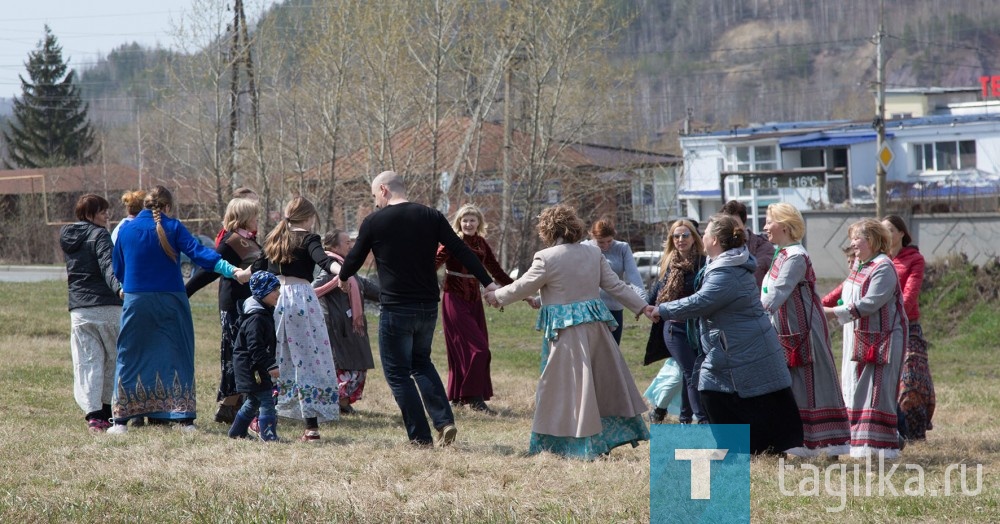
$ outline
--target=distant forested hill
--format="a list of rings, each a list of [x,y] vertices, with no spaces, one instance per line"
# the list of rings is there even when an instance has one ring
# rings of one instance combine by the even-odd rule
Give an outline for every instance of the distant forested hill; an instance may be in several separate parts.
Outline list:
[[[873,0],[639,0],[639,15],[617,52],[637,68],[635,96],[637,129],[674,130],[686,114],[717,129],[754,122],[851,118],[864,119],[874,116],[873,90],[876,78],[876,47],[872,38],[878,29],[879,1]],[[1000,74],[1000,60],[996,51],[1000,46],[1000,3],[992,0],[885,0],[886,87],[976,87],[982,74]]]
[[[622,11],[636,15],[617,48],[607,50],[621,68],[636,71],[634,89],[626,95],[634,100],[635,112],[617,124],[618,131],[606,141],[663,150],[677,146],[671,132],[688,113],[701,127],[724,128],[760,121],[868,118],[874,113],[875,47],[872,42],[879,20],[879,2],[875,0],[622,0]],[[993,0],[885,0],[887,87],[976,86],[982,74],[1000,74],[1000,2]],[[163,82],[163,64],[174,56],[170,51],[145,49],[135,44],[126,44],[113,51],[95,67],[82,71],[81,80],[95,114],[105,122],[124,121],[148,105]],[[309,0],[290,0],[268,11],[265,16],[281,18],[281,27],[294,27],[295,5],[310,4]],[[297,32],[290,30],[285,41],[294,50]]]

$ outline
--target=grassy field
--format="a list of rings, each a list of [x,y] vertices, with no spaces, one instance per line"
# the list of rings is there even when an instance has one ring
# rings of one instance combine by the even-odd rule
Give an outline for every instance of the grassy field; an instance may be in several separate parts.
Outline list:
[[[278,433],[287,441],[273,445],[226,439],[226,427],[212,422],[218,362],[218,327],[213,288],[203,291],[191,301],[196,324],[199,433],[191,435],[160,428],[140,428],[120,437],[89,434],[73,397],[65,283],[0,284],[0,405],[4,405],[0,434],[0,513],[2,522],[562,522],[648,522],[649,446],[615,450],[609,458],[590,463],[544,455],[527,456],[540,342],[534,327],[534,312],[522,303],[488,314],[492,338],[495,417],[457,409],[458,441],[452,449],[416,450],[407,445],[401,420],[378,368],[371,372],[358,414],[320,427],[324,438],[318,445],[295,442],[302,424],[281,420]],[[755,459],[751,465],[753,522],[1000,522],[1000,489],[994,475],[1000,454],[997,340],[1000,333],[995,305],[975,304],[961,279],[942,296],[927,293],[924,329],[932,342],[931,363],[937,389],[936,425],[926,442],[907,446],[892,482],[898,494],[852,493],[854,462],[797,462],[780,477],[777,458]],[[660,367],[640,365],[649,324],[628,319],[622,346],[641,391]],[[941,496],[946,468],[955,462],[969,465],[967,492],[975,489],[975,463],[984,465],[980,493],[963,496],[957,471],[951,474],[952,497]],[[904,483],[914,474],[904,464],[921,465],[925,475],[925,496],[904,495]],[[847,495],[828,495],[821,481],[833,469],[833,484],[839,489],[839,464],[848,469]],[[435,354],[440,373],[446,372],[443,336],[437,335]],[[820,479],[817,496],[807,496],[814,483],[815,469]],[[861,462],[861,483],[867,477]]]

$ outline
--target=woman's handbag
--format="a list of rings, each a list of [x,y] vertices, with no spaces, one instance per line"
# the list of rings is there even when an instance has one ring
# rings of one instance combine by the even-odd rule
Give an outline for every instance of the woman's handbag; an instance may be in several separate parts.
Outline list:
[[[854,336],[855,338],[852,355],[852,360],[860,363],[882,365],[888,364],[890,352],[890,344],[892,331],[873,331],[854,329]]]
[[[670,355],[664,340],[664,327],[667,321],[661,321],[652,324],[647,342],[643,365],[648,365],[652,363],[669,357]]]
[[[805,326],[806,331],[796,333],[778,334],[779,342],[783,349],[785,354],[787,365],[791,368],[804,366],[812,364],[811,332],[812,326],[813,312],[815,308],[813,304],[808,304],[809,310],[809,317]],[[802,281],[796,287],[794,293],[801,293],[801,288],[805,286],[808,282]],[[785,316],[785,324],[786,331],[790,332],[791,329],[787,314]],[[790,296],[788,300],[794,300]],[[791,305],[786,309],[792,309]]]
[[[810,336],[810,332],[801,332],[803,333],[779,334],[778,337],[779,341],[784,351],[788,367],[801,367],[812,363],[812,356]]]
[[[888,323],[888,316],[885,305],[880,310],[880,331],[873,331],[869,329],[870,321],[870,316],[864,317],[857,320],[857,326],[854,330],[854,342],[851,359],[856,362],[867,364],[883,365],[888,364],[890,358],[892,333],[902,305],[897,285],[896,295],[896,308],[892,323]],[[867,281],[863,289],[863,295],[867,288]]]

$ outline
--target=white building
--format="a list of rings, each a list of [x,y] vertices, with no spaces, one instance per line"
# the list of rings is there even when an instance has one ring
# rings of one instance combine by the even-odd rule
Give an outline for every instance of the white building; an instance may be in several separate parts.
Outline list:
[[[756,231],[760,231],[766,206],[777,201],[788,202],[803,210],[873,205],[877,161],[876,134],[870,122],[826,121],[816,122],[773,123],[680,137],[684,166],[678,193],[682,213],[702,221],[731,199],[746,201],[749,209],[758,211]],[[886,143],[893,155],[886,174],[890,207],[915,212],[996,210],[996,198],[1000,193],[1000,105],[994,100],[977,100],[980,88],[945,89],[935,88],[922,90],[889,90],[886,97],[886,114],[892,117],[886,123]]]

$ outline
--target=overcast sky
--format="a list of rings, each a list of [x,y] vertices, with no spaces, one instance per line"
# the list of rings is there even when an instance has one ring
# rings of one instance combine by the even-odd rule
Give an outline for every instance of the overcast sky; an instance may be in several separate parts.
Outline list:
[[[44,27],[47,23],[63,48],[63,59],[70,59],[70,66],[78,71],[96,62],[99,56],[105,56],[113,49],[123,44],[134,42],[150,47],[159,45],[168,49],[174,45],[173,29],[183,17],[190,14],[193,0],[16,0],[5,0],[4,12],[0,19],[0,97],[10,97],[21,94],[19,74],[27,75],[24,64],[30,52],[36,49],[44,34]],[[250,18],[250,3],[245,1]]]

